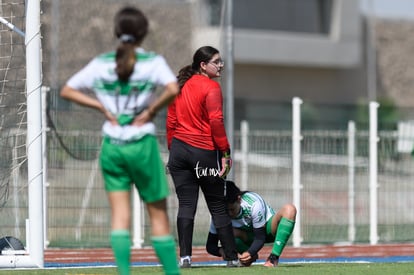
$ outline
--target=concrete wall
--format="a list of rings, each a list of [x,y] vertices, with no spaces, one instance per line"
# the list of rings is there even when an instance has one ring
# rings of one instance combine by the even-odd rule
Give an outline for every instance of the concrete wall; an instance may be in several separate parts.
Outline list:
[[[235,89],[234,93],[237,98],[252,99],[250,98],[279,102],[290,101],[292,97],[298,96],[306,100],[318,103],[337,104],[354,104],[361,98],[367,98],[363,33],[363,26],[357,0],[333,0],[330,30],[328,34],[320,33],[289,32],[283,31],[234,28],[234,58],[235,62],[234,75]],[[193,42],[193,48],[215,40],[223,33],[223,29],[201,26],[194,31]],[[244,20],[254,21],[257,14],[252,14]],[[276,16],[284,11],[267,10]],[[216,46],[224,48],[222,41],[217,41]],[[250,5],[256,5],[252,1]]]
[[[365,20],[360,13],[357,0],[333,0],[330,32],[328,34],[313,32],[309,33],[246,29],[234,29],[234,90],[236,114],[235,120],[261,118],[270,120],[269,125],[276,125],[275,117],[280,113],[277,105],[288,105],[293,97],[300,97],[320,111],[327,107],[333,110],[339,106],[354,106],[361,101],[368,101],[367,81]],[[155,1],[97,0],[43,0],[42,28],[43,32],[44,84],[58,89],[71,74],[80,68],[94,56],[100,52],[114,49],[116,42],[113,37],[112,22],[115,11],[125,4],[132,4],[141,8],[150,18],[150,33],[143,46],[164,55],[175,72],[190,62],[195,49],[203,45],[217,46],[225,58],[224,37],[224,29],[206,25],[207,10],[202,1],[159,0]],[[377,20],[375,26],[375,38],[377,77],[377,97],[387,96],[396,102],[397,106],[407,108],[414,106],[412,78],[414,67],[414,60],[411,60],[413,43],[410,34],[414,27],[414,22],[397,22]],[[318,119],[334,118],[330,113],[319,114]],[[342,120],[353,119],[352,113],[341,115]],[[284,115],[287,120],[290,111],[284,111]],[[54,100],[60,100],[55,91]],[[221,81],[224,85],[226,74]],[[255,20],[251,16],[245,20]],[[260,109],[261,104],[268,107]]]

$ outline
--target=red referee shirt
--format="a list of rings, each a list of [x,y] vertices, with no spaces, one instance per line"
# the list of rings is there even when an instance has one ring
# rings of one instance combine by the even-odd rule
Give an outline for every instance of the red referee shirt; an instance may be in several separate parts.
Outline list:
[[[175,98],[174,102],[169,105],[168,110],[166,127],[167,133],[168,148],[170,148],[172,138],[174,137],[194,147],[210,150],[215,150],[226,151],[230,149],[225,130],[223,119],[223,113],[222,109],[223,99],[219,83],[203,75],[195,74],[187,81],[181,90],[180,94]]]

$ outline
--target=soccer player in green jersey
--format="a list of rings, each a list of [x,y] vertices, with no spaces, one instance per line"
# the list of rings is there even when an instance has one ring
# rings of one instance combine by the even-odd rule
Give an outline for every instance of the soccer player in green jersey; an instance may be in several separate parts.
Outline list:
[[[139,9],[132,7],[124,7],[115,15],[115,34],[119,41],[116,51],[105,53],[98,56],[68,80],[61,92],[61,97],[102,112],[106,119],[102,129],[103,139],[100,157],[100,163],[112,213],[110,240],[120,275],[130,275],[131,239],[130,233],[131,215],[131,188],[134,183],[141,198],[145,203],[150,219],[152,244],[166,274],[179,274],[176,252],[176,245],[170,231],[166,202],[169,191],[164,165],[161,158],[155,133],[155,125],[152,121],[157,112],[171,103],[180,91],[174,74],[163,57],[155,53],[146,51],[140,46],[148,31],[148,19]],[[157,86],[164,86],[163,92],[156,98],[154,93]],[[83,91],[94,90],[96,97],[90,96]]]
[[[231,181],[226,181],[226,198],[229,215],[231,216],[233,228],[238,250],[240,262],[245,266],[249,266],[258,259],[258,253],[265,243],[273,243],[273,248],[264,265],[267,267],[274,267],[278,265],[279,259],[286,244],[294,229],[296,215],[297,211],[295,206],[291,204],[285,204],[281,209],[276,212],[267,204],[261,196],[256,193],[248,191],[242,191]],[[215,227],[211,224],[206,247],[208,253],[217,256],[222,257],[222,250],[218,243],[218,239]]]

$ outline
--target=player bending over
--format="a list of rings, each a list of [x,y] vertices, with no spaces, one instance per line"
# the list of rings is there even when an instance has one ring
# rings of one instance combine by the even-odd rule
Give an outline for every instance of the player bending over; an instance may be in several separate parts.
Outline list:
[[[279,211],[275,212],[264,200],[261,196],[256,193],[248,191],[242,191],[231,181],[226,181],[226,200],[229,214],[232,219],[232,224],[236,241],[240,261],[243,266],[249,266],[258,259],[258,253],[265,243],[273,243],[273,248],[264,265],[267,267],[277,267],[279,258],[286,244],[294,229],[296,215],[297,211],[295,206],[291,204],[285,204]],[[222,257],[223,253],[221,248],[218,243],[218,237],[214,225],[211,223],[206,246],[207,252],[212,255]]]

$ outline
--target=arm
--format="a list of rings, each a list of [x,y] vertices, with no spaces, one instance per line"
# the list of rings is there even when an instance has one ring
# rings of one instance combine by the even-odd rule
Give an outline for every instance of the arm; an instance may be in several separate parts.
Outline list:
[[[108,120],[113,124],[117,124],[117,121],[115,117],[107,110],[103,106],[100,101],[93,97],[87,95],[76,89],[69,87],[71,86],[65,85],[62,89],[60,93],[61,97],[68,100],[84,106],[92,108],[97,110],[103,113]]]
[[[208,113],[212,135],[213,140],[215,145],[216,145],[218,150],[225,152],[230,150],[230,146],[227,137],[224,125],[223,113],[222,108],[223,100],[220,88],[217,84],[208,94],[206,98],[206,108]]]
[[[177,120],[175,102],[172,102],[169,106],[168,108],[166,124],[167,144],[167,148],[170,149],[171,145],[172,139],[175,133]]]
[[[101,65],[97,59],[93,59],[84,67],[79,71],[74,74],[67,82],[65,86],[61,89],[60,94],[61,97],[68,100],[76,103],[83,106],[95,109],[103,113],[106,118],[111,124],[116,125],[118,124],[117,119],[112,113],[108,111],[98,99],[82,92],[83,90],[92,89],[93,84],[96,78],[96,73]]]
[[[164,87],[163,91],[148,108],[141,113],[142,114],[137,115],[132,124],[136,126],[140,126],[149,121],[153,119],[159,111],[170,104],[179,93],[179,88],[176,77],[171,70],[166,61],[162,56],[157,56],[155,62],[156,62],[154,71],[158,72],[154,74],[153,82],[160,86]]]
[[[229,173],[232,166],[232,159],[230,155],[230,146],[227,137],[224,125],[222,108],[222,104],[223,100],[221,90],[219,85],[217,84],[208,94],[206,98],[206,107],[208,112],[213,142],[217,146],[218,150],[222,152],[221,161],[221,169],[219,173],[219,176],[224,178]]]
[[[260,227],[262,228],[254,228],[253,231],[254,235],[254,239],[251,245],[248,250],[248,252],[251,254],[249,255],[254,255],[258,253],[258,252],[264,245],[266,237],[266,228],[264,227]]]
[[[251,207],[251,213],[253,232],[254,238],[248,250],[242,254],[246,254],[242,256],[252,257],[255,256],[258,252],[263,246],[266,240],[266,205],[263,199],[257,194],[251,192],[251,197],[254,201]]]
[[[265,226],[260,228],[254,228],[253,231],[254,235],[254,239],[251,245],[247,251],[243,252],[240,256],[240,261],[243,263],[247,263],[251,262],[253,258],[264,245],[266,237],[266,230]]]
[[[145,110],[136,117],[133,122],[132,125],[139,126],[153,119],[159,110],[160,110],[172,102],[179,92],[179,88],[177,83],[175,82],[170,82],[170,83],[166,85],[164,90],[162,94]]]

